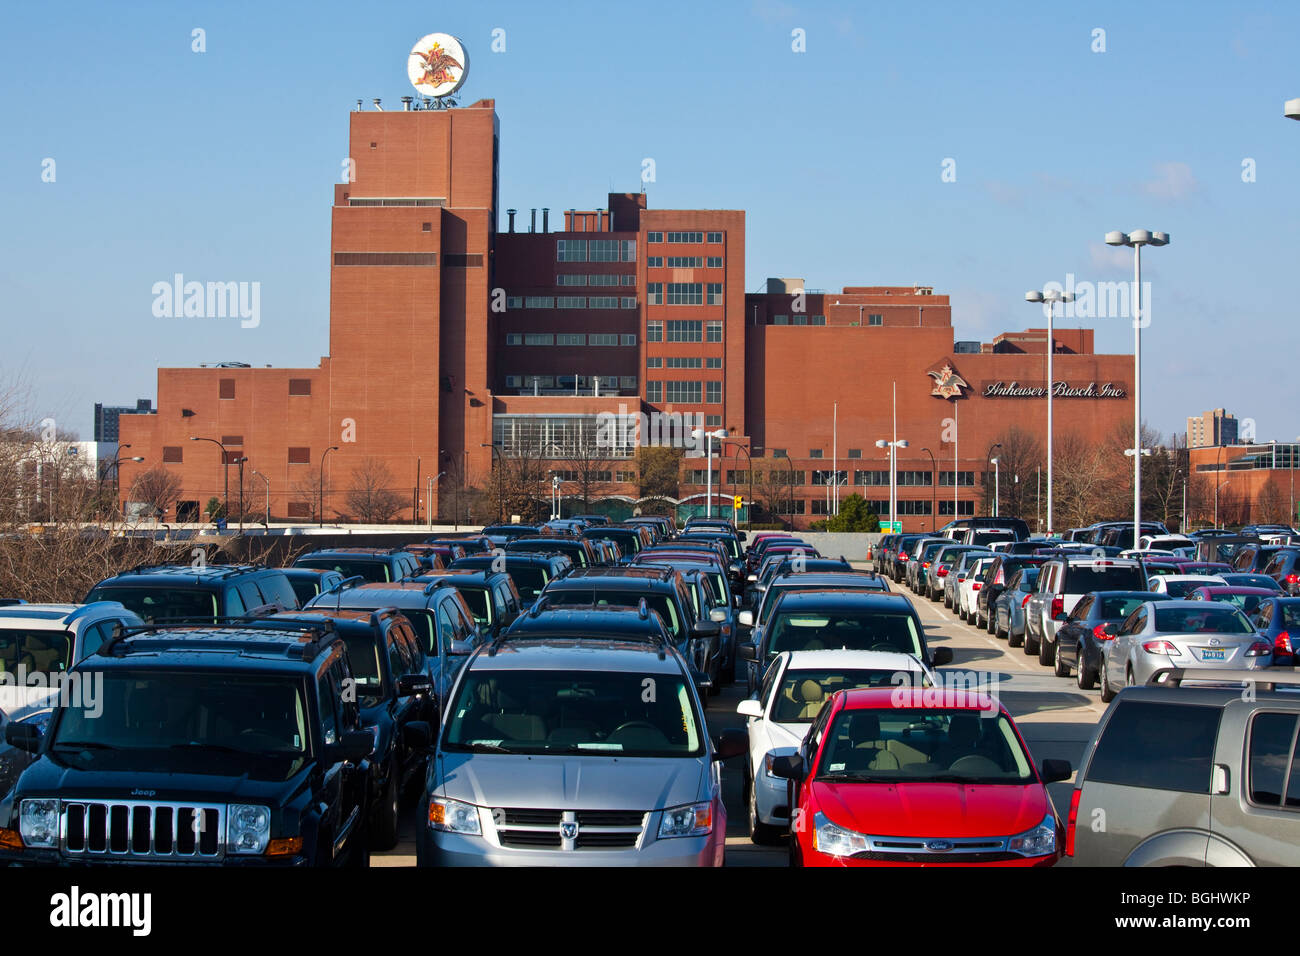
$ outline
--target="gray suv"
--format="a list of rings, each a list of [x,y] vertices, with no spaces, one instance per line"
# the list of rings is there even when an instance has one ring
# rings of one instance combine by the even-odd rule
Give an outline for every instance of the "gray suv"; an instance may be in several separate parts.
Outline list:
[[[733,729],[710,736],[688,664],[662,636],[631,640],[615,620],[577,622],[579,638],[513,632],[475,652],[458,677],[432,759],[417,840],[417,865],[719,866],[724,860],[726,823],[719,761],[747,751],[747,733]],[[555,608],[542,616],[555,622],[569,614],[604,617],[650,615],[643,609]]]
[[[1181,687],[1185,671],[1170,668],[1153,676],[1153,685],[1124,688],[1111,704],[1084,754],[1071,802],[1066,851],[1078,866],[1295,866],[1300,863],[1300,765],[1295,741],[1300,720],[1300,673],[1268,672],[1257,677],[1237,671],[1188,670],[1187,680],[1222,680],[1223,687]]]

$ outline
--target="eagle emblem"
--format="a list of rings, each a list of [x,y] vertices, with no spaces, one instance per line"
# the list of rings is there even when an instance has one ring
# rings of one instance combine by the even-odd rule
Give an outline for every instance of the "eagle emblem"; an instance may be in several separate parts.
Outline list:
[[[463,65],[436,42],[426,51],[413,50],[412,57],[420,62],[416,64],[418,78],[415,82],[416,86],[426,85],[438,87],[455,82],[458,76],[457,71],[463,69]]]
[[[445,98],[456,92],[464,80],[468,69],[468,55],[459,40],[447,34],[435,33],[421,38],[412,49],[408,58],[408,79],[422,95],[437,98]]]
[[[946,363],[938,370],[931,370],[926,373],[934,379],[935,384],[931,394],[946,399],[959,398],[963,396],[962,390],[970,387],[966,381],[954,370],[950,364]]]

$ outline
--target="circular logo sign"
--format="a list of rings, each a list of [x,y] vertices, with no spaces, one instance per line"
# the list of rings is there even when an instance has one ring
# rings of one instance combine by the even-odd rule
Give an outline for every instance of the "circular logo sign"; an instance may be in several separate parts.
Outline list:
[[[468,67],[468,57],[460,41],[448,34],[434,33],[421,38],[414,46],[408,58],[408,76],[415,89],[424,96],[435,98],[447,97],[457,91],[464,81]]]

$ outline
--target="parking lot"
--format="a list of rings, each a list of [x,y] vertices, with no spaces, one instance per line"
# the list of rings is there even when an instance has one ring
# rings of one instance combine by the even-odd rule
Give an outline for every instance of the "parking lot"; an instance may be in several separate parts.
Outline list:
[[[935,647],[951,647],[954,658],[952,664],[939,670],[975,671],[996,679],[998,695],[1016,721],[1037,761],[1050,758],[1067,759],[1075,768],[1104,708],[1096,691],[1080,692],[1071,680],[1057,678],[1020,650],[958,620],[947,608],[911,594],[900,584],[892,587],[909,597],[924,622],[927,642]],[[785,866],[787,861],[786,848],[757,846],[747,838],[740,758],[726,762],[723,771],[723,786],[728,815],[727,866]],[[742,728],[746,720],[734,711],[745,692],[742,684],[736,683],[709,700],[707,711],[710,729]],[[405,811],[399,844],[392,851],[372,855],[372,866],[414,866],[417,811],[413,806]],[[1048,785],[1057,813],[1063,813],[1069,808],[1071,781]],[[1071,862],[1067,857],[1057,865],[1069,866]]]

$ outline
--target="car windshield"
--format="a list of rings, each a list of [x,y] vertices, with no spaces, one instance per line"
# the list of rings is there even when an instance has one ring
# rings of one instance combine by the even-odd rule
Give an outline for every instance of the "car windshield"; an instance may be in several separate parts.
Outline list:
[[[1279,592],[1281,588],[1276,580],[1265,574],[1244,573],[1224,575],[1225,580],[1232,585],[1247,587],[1262,588]]]
[[[457,590],[469,605],[476,624],[482,626],[491,625],[491,612],[487,589],[480,588],[458,587]]]
[[[1248,615],[1253,614],[1258,611],[1261,602],[1265,596],[1256,594],[1225,593],[1221,592],[1208,595],[1208,600],[1232,605],[1238,608]]]
[[[1145,574],[1142,568],[1136,565],[1076,564],[1068,564],[1066,568],[1064,588],[1067,594],[1085,594],[1092,591],[1134,589],[1139,589],[1145,584]]]
[[[73,761],[90,759],[102,752],[166,752],[159,770],[229,774],[231,754],[242,764],[276,758],[302,758],[310,749],[307,714],[299,682],[295,678],[206,672],[123,671],[115,668],[104,671],[95,707],[62,708],[49,748],[61,758]],[[198,755],[192,760],[179,755],[185,751]]]
[[[665,673],[648,679],[643,673],[527,670],[481,670],[467,674],[451,706],[441,749],[458,752],[486,751],[531,754],[604,754],[623,757],[682,757],[702,755],[704,727],[682,678]],[[654,681],[655,693],[646,694],[647,679]]]
[[[531,603],[540,595],[547,582],[546,574],[542,568],[534,566],[517,566],[508,570],[509,575],[515,584],[523,603]]]
[[[346,577],[359,576],[369,582],[386,582],[391,580],[387,560],[369,560],[334,558],[308,558],[298,559],[294,566],[338,571]]]
[[[1189,608],[1157,608],[1155,614],[1155,631],[1162,633],[1186,633],[1209,632],[1236,634],[1251,634],[1255,630],[1240,611],[1232,607],[1222,607],[1213,602],[1203,607]]]
[[[112,601],[119,602],[149,622],[180,618],[215,619],[219,613],[216,591],[193,588],[105,586],[94,588],[87,598],[87,602],[100,601]]]
[[[1000,714],[992,716],[983,711],[918,708],[856,709],[842,711],[828,731],[816,776],[818,780],[892,783],[911,782],[937,782],[1026,785],[1035,779],[1032,766],[1009,720]]]
[[[1102,599],[1099,617],[1105,619],[1122,620],[1147,599],[1141,596],[1132,597],[1110,597]]]
[[[300,606],[304,606],[319,594],[320,577],[314,576],[308,578],[291,577],[290,582]]]
[[[20,672],[18,681],[23,682],[25,675],[38,674],[54,674],[68,670],[72,663],[71,658],[74,642],[71,632],[63,630],[34,630],[6,628],[0,630],[0,674],[14,674]]]
[[[890,669],[825,670],[802,669],[786,671],[773,702],[771,719],[778,723],[807,724],[814,720],[826,698],[837,691],[857,688],[907,686],[929,687],[930,683],[922,671]]]
[[[377,696],[381,690],[381,675],[377,642],[368,628],[364,633],[359,629],[347,628],[348,633],[341,634],[346,647],[348,660],[360,695],[370,697]]]
[[[674,635],[674,643],[679,643],[686,638],[684,623],[675,603],[669,595],[662,593],[640,592],[621,592],[614,590],[585,591],[562,589],[556,592],[556,603],[593,603],[597,606],[609,606],[638,608],[640,600],[645,599],[649,609],[657,612]]]
[[[822,611],[797,611],[777,612],[773,619],[768,647],[769,656],[785,651],[833,649],[899,651],[921,657],[922,649],[916,625],[910,613],[857,610],[847,609]]]
[[[1202,579],[1177,581],[1167,580],[1163,582],[1165,590],[1171,597],[1180,598],[1185,596],[1195,589],[1221,583],[1214,581],[1209,581]]]

